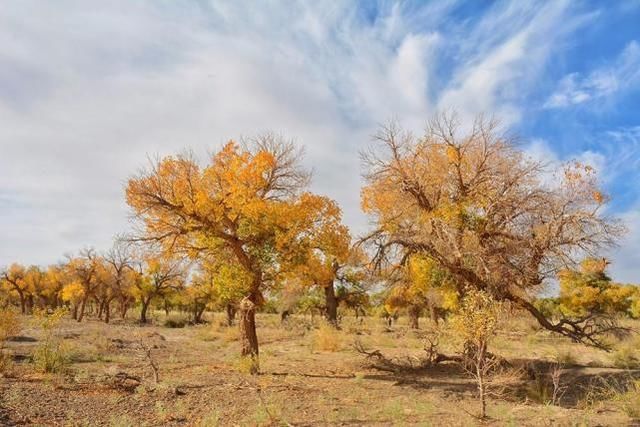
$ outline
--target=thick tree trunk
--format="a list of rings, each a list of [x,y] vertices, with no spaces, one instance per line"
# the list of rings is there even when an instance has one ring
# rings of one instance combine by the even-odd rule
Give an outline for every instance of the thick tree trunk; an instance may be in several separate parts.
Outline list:
[[[100,301],[99,304],[98,317],[97,315],[98,319],[102,320],[102,316],[104,309],[104,302],[102,301]]]
[[[140,323],[146,324],[147,322],[147,312],[149,304],[149,302],[145,302],[144,300],[142,301],[140,319]]]
[[[78,309],[79,307],[77,303],[74,303],[73,306],[72,316],[73,320],[77,320],[78,316]]]
[[[242,350],[241,355],[244,357],[250,357],[252,360],[252,364],[250,368],[250,374],[257,374],[259,371],[259,348],[257,336],[255,316],[257,305],[258,295],[253,292],[250,296],[243,298],[239,305],[239,309],[238,311],[240,316],[239,325],[242,344]]]
[[[410,320],[410,327],[413,329],[419,329],[419,318],[421,313],[421,309],[418,305],[413,305],[409,307],[408,312]]]
[[[193,315],[194,313],[193,320],[194,324],[197,324],[202,323],[202,317],[204,312],[206,308],[206,304],[196,304],[194,308]]]
[[[126,315],[129,308],[128,300],[124,299],[120,301],[120,311],[121,319],[124,320],[126,319]]]
[[[326,319],[329,323],[336,327],[337,327],[337,301],[334,287],[333,282],[329,282],[324,288],[325,296],[325,305],[326,309],[325,313]]]
[[[232,326],[236,315],[236,309],[233,304],[227,304],[226,306],[227,322],[228,326]]]
[[[86,307],[86,303],[88,298],[87,296],[83,297],[83,298],[81,302],[80,309],[79,313],[77,317],[77,322],[81,322],[83,319],[85,312]]]

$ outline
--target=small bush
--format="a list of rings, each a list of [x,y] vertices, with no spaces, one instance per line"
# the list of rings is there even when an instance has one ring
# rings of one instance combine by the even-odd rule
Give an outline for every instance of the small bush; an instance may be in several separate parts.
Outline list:
[[[186,317],[179,315],[172,315],[168,317],[167,317],[164,322],[164,326],[168,328],[183,328],[188,324],[188,320]]]
[[[66,367],[70,362],[70,352],[69,348],[58,334],[59,325],[66,311],[63,309],[58,309],[51,314],[42,311],[35,313],[37,322],[44,332],[40,344],[36,349],[32,357],[33,362],[37,369],[43,372],[50,373],[58,373],[63,372]]]
[[[631,418],[635,420],[640,418],[640,380],[635,380],[629,387],[626,392],[615,395],[614,401],[618,403],[625,414]]]
[[[1,351],[0,352],[0,376],[4,374],[10,373],[11,370],[13,366],[13,363],[11,355],[5,352]]]
[[[4,346],[7,339],[18,334],[20,330],[20,322],[17,314],[11,310],[2,310],[0,313],[0,374],[2,374],[9,371],[12,365],[12,360],[11,355],[5,352]]]
[[[235,370],[241,373],[246,374],[253,374],[259,371],[259,360],[248,356],[241,356],[233,360],[233,366]]]
[[[628,344],[622,346],[615,351],[612,355],[612,361],[615,367],[626,369],[631,369],[636,368],[640,365],[640,361],[636,354],[636,347],[632,345]]]
[[[322,323],[317,331],[315,331],[312,338],[312,348],[315,350],[335,352],[340,349],[342,341],[340,333],[332,326],[327,323]]]
[[[71,361],[69,349],[62,340],[57,338],[52,340],[47,340],[37,347],[32,357],[33,363],[39,371],[49,373],[62,373]]]
[[[573,366],[577,364],[577,360],[574,355],[572,351],[567,349],[563,350],[558,350],[555,356],[556,362],[564,366]]]
[[[18,334],[20,331],[20,325],[19,318],[15,311],[11,310],[2,310],[0,313],[0,350],[3,346],[7,339]]]

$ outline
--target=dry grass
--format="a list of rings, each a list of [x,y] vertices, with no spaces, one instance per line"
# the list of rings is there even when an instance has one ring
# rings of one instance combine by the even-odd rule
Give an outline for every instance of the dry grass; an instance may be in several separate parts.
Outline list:
[[[206,426],[229,425],[475,425],[478,421],[460,410],[472,411],[477,406],[473,381],[454,363],[442,363],[432,368],[389,372],[373,369],[351,346],[358,339],[369,349],[380,349],[385,355],[399,362],[415,361],[424,355],[425,338],[438,334],[441,353],[454,354],[461,345],[445,323],[436,330],[429,320],[422,319],[420,331],[412,331],[404,318],[389,329],[382,319],[344,317],[339,332],[323,323],[319,317],[294,316],[282,326],[277,315],[258,314],[261,376],[251,376],[239,354],[238,328],[223,326],[224,315],[215,313],[210,324],[175,328],[126,324],[107,325],[91,319],[81,324],[64,319],[57,334],[72,351],[65,375],[52,380],[34,372],[34,365],[26,362],[43,342],[46,334],[36,325],[21,333],[30,340],[7,342],[11,354],[27,356],[16,363],[16,375],[4,381],[0,404],[15,421],[28,417],[36,425],[189,425]],[[495,378],[498,392],[491,396],[487,407],[490,425],[575,425],[585,420],[587,425],[626,425],[636,416],[638,387],[632,385],[637,372],[613,367],[616,356],[581,346],[533,327],[528,321],[520,320],[500,330],[491,351],[510,362],[514,368]],[[156,385],[149,381],[150,371],[134,343],[138,334],[164,337],[152,354],[160,369],[162,382]],[[561,384],[568,387],[562,398],[553,406],[553,386],[550,371],[558,355],[573,354],[579,366],[564,366]],[[119,373],[142,379],[134,392],[114,387],[108,379]],[[634,338],[616,343],[620,355],[633,354]],[[527,376],[528,366],[536,366],[542,376],[539,380]]]
[[[0,376],[10,372],[13,364],[11,354],[5,350],[6,343],[9,338],[16,335],[20,332],[21,326],[19,317],[15,311],[9,309],[5,310],[4,309],[0,311]]]
[[[341,350],[343,339],[342,334],[334,327],[325,322],[323,322],[317,330],[313,332],[312,341],[312,349],[318,351],[335,352]]]

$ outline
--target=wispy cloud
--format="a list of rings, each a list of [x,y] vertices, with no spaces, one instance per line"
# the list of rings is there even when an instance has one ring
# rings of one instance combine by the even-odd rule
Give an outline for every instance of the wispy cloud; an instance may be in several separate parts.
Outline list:
[[[548,99],[544,105],[547,108],[563,108],[575,105],[592,102],[608,97],[627,90],[637,88],[640,83],[640,44],[636,41],[630,41],[613,63],[595,69],[585,76],[578,73],[570,73],[561,79],[555,91]]]
[[[473,19],[458,16],[463,5],[456,1],[379,3],[333,2],[168,2],[115,0],[108,2],[45,1],[6,1],[0,9],[0,204],[0,265],[16,261],[42,263],[54,262],[62,253],[87,245],[106,247],[112,235],[127,227],[127,210],[121,190],[126,179],[142,165],[147,154],[168,154],[190,146],[202,157],[227,139],[272,129],[294,138],[307,149],[307,164],[315,169],[314,190],[335,198],[344,208],[346,221],[357,233],[367,226],[358,206],[360,181],[357,151],[368,143],[378,124],[396,116],[407,126],[419,130],[427,116],[437,108],[455,107],[463,115],[494,111],[511,123],[518,121],[524,102],[555,48],[594,14],[577,12],[569,1],[554,1],[542,7],[523,2],[499,3],[478,9]]]

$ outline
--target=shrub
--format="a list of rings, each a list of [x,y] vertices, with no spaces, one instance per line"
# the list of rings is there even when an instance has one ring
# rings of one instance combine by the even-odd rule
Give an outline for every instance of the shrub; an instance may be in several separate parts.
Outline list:
[[[188,319],[185,317],[181,315],[172,315],[168,317],[167,317],[164,322],[164,326],[168,328],[184,328],[188,323]]]
[[[63,371],[70,362],[69,349],[58,335],[59,324],[67,310],[62,309],[57,309],[52,314],[48,314],[44,311],[35,312],[37,322],[44,332],[40,344],[36,349],[33,355],[33,362],[37,369],[43,372],[50,373],[59,373]]]
[[[315,350],[335,352],[339,350],[341,346],[341,341],[342,341],[340,333],[332,326],[325,322],[321,324],[319,328],[313,335],[312,348]]]
[[[18,316],[13,310],[4,310],[0,312],[0,374],[8,371],[12,363],[11,356],[4,350],[5,343],[9,337],[14,336],[20,332],[20,324]]]
[[[258,370],[259,370],[259,363],[257,359],[247,356],[239,356],[233,360],[233,366],[235,370],[241,373],[246,374],[252,374]]]
[[[58,373],[63,372],[66,367],[71,361],[68,347],[58,338],[54,339],[48,340],[37,347],[32,358],[34,364],[39,371],[50,373]]]
[[[615,396],[614,401],[618,403],[623,411],[626,415],[633,419],[640,419],[640,380],[635,380],[624,393],[620,393]]]
[[[8,338],[17,334],[20,332],[20,324],[18,316],[15,311],[11,310],[2,310],[0,313],[0,349],[3,348],[4,344]]]
[[[571,350],[563,349],[565,350],[557,350],[555,357],[557,363],[558,363],[565,366],[572,366],[577,364],[577,360]]]
[[[615,367],[626,369],[631,369],[636,368],[640,365],[640,361],[636,354],[636,349],[638,348],[636,343],[625,343],[617,349],[612,355],[612,361]]]

